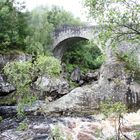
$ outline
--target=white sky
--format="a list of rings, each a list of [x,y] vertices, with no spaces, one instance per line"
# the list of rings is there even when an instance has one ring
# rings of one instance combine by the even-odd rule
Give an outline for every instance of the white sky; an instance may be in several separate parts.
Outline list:
[[[62,7],[66,10],[72,12],[75,17],[79,17],[82,21],[84,21],[88,22],[86,17],[87,17],[86,11],[83,5],[83,0],[17,0],[20,1],[25,1],[26,5],[26,8],[29,10],[31,10],[36,7],[41,5],[45,6],[45,5],[49,6],[56,5]]]

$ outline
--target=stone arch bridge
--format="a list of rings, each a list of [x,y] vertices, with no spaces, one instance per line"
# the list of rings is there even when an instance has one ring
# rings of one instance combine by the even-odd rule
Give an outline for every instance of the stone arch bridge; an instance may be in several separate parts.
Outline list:
[[[67,48],[70,44],[71,42],[75,42],[83,40],[90,40],[96,38],[98,36],[99,30],[98,26],[64,26],[56,30],[55,31],[53,37],[54,42],[53,43],[52,48],[51,46],[54,56],[60,59],[61,59],[64,53],[67,49]],[[102,50],[102,49],[99,45],[98,47]]]

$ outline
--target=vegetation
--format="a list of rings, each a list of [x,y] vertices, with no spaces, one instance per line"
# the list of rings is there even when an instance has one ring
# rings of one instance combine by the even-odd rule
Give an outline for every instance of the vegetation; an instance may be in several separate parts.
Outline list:
[[[124,106],[126,105],[121,102],[114,102],[110,100],[108,100],[106,101],[101,103],[100,107],[101,111],[106,117],[113,116],[114,116],[118,117],[122,115],[123,112],[124,114],[127,110],[126,106]]]
[[[137,131],[135,135],[136,140],[139,140],[140,138],[140,131]]]
[[[138,58],[138,54],[137,56],[133,51],[129,51],[124,53],[118,53],[120,54],[116,53],[116,55],[119,61],[126,63],[125,64],[125,68],[127,73],[131,75],[131,77],[137,81],[139,84],[140,82],[140,75],[139,77],[140,73],[140,66]]]
[[[138,55],[137,57],[134,53],[133,55],[133,52],[129,51],[130,52],[120,53],[118,54],[116,53],[118,59],[121,61],[125,62],[126,66],[126,68],[132,72],[135,71],[135,72],[139,72],[140,64],[138,62]]]
[[[66,65],[66,71],[70,72],[74,71],[72,70],[78,66],[82,72],[85,72],[91,69],[91,70],[98,69],[104,61],[104,57],[100,50],[96,45],[91,42],[83,41],[82,41],[78,43],[73,44],[75,45],[68,46],[67,52],[64,55],[62,59],[62,60]]]
[[[30,18],[29,25],[29,26],[31,30],[30,36],[27,36],[26,40],[27,46],[27,52],[31,53],[40,54],[45,54],[49,52],[47,51],[50,51],[49,45],[50,46],[53,40],[52,39],[52,35],[54,30],[64,25],[80,25],[82,24],[79,19],[74,18],[72,14],[68,12],[61,8],[54,6],[50,9],[47,7],[39,7],[33,10],[30,14],[31,20]]]
[[[0,3],[0,31],[1,29],[0,38],[0,48],[1,54],[9,54],[11,55],[16,53],[20,54],[24,51],[32,55],[32,60],[24,62],[12,62],[7,64],[4,68],[4,72],[7,77],[9,82],[16,86],[16,99],[18,103],[18,113],[22,115],[23,109],[24,104],[31,104],[36,98],[32,90],[32,84],[36,81],[39,76],[46,74],[49,76],[56,76],[60,74],[61,68],[60,61],[54,58],[51,54],[49,47],[52,41],[52,35],[54,30],[59,27],[64,25],[82,25],[79,19],[73,17],[73,15],[61,8],[55,6],[50,9],[47,7],[39,7],[30,12],[22,12],[26,9],[23,3],[16,2],[15,0],[2,0]]]
[[[122,126],[121,122],[123,122],[120,120],[123,120],[123,114],[127,112],[127,108],[126,105],[121,102],[113,102],[113,101],[109,99],[110,100],[107,100],[101,103],[100,105],[100,109],[103,114],[107,117],[113,117],[114,119],[114,124],[116,132],[116,138],[112,138],[110,139],[114,140],[112,139],[121,140],[120,134],[121,134],[126,138],[128,137],[124,135],[123,134],[121,131],[121,126]]]
[[[63,134],[60,129],[59,126],[57,126],[53,129],[52,134],[52,136],[54,140],[64,140]]]
[[[7,48],[14,49],[12,48],[20,49],[24,49],[25,46],[24,39],[28,34],[29,30],[27,22],[28,18],[28,13],[20,12],[24,9],[24,5],[22,4],[16,3],[15,0],[3,0],[1,1],[0,2],[0,36],[0,50],[9,49]]]
[[[33,64],[31,61],[21,62],[12,62],[7,64],[4,68],[4,72],[8,79],[12,84],[16,86],[16,90],[18,106],[18,111],[19,115],[22,115],[24,111],[22,110],[25,108],[23,108],[25,104],[30,104],[36,99],[36,95],[34,95],[32,91],[31,92],[33,82],[35,82],[39,76],[44,76],[42,75],[46,74],[49,76],[56,76],[60,74],[61,68],[60,61],[50,56],[44,56],[40,55],[42,56],[38,56],[34,62]]]
[[[85,0],[85,6],[88,7],[89,11],[90,14],[97,23],[100,26],[101,30],[99,37],[99,39],[104,47],[105,45],[105,44],[109,38],[111,41],[111,45],[114,46],[118,46],[116,45],[122,42],[120,41],[125,41],[133,43],[140,43],[140,30],[139,32],[140,25],[139,14],[140,8],[140,4],[138,0]]]
[[[0,123],[3,119],[2,116],[0,116]]]
[[[28,124],[24,122],[21,122],[17,128],[17,131],[24,131],[28,129]]]

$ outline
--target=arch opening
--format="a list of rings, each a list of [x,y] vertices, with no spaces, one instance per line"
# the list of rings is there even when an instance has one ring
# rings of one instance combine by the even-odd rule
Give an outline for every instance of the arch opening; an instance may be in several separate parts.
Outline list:
[[[103,56],[101,51],[98,46],[90,42],[89,41],[88,39],[81,37],[70,37],[72,38],[68,38],[62,41],[56,46],[54,50],[54,54],[57,58],[61,59],[62,63],[64,63],[66,66],[66,72],[70,73],[77,67],[79,67],[82,72],[83,73],[88,71],[89,70],[94,70],[99,68],[103,62],[102,56]]]
[[[65,52],[67,51],[70,46],[73,46],[71,45],[81,41],[88,41],[88,39],[87,38],[79,37],[71,37],[66,39],[65,39],[58,43],[55,47],[53,51],[54,56],[59,59],[61,60]]]

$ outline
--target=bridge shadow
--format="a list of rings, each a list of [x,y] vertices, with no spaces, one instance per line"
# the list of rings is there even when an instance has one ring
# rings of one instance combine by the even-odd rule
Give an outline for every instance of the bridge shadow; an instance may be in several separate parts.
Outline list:
[[[81,41],[88,41],[88,39],[87,38],[79,37],[71,37],[66,39],[65,39],[58,44],[56,46],[53,51],[54,56],[59,59],[61,60],[64,54],[68,49],[70,47],[74,45],[72,44],[74,44]]]

